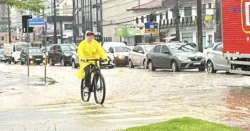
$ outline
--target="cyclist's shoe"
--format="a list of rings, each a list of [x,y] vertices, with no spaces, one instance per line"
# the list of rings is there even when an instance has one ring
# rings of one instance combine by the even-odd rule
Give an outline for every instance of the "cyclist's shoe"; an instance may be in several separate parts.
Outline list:
[[[83,91],[86,93],[89,93],[89,88],[87,87],[85,87]]]

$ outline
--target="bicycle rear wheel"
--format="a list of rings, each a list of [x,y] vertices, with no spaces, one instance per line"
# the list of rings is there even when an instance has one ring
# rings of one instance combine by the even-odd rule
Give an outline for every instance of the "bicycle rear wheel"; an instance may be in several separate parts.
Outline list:
[[[89,93],[84,92],[85,85],[85,81],[86,80],[82,79],[81,84],[81,92],[80,90],[81,94],[81,97],[83,102],[89,102],[91,94],[91,91],[87,92]]]
[[[99,73],[95,75],[94,80],[94,94],[95,100],[97,104],[103,104],[105,100],[106,92],[106,87],[104,78],[102,74]]]

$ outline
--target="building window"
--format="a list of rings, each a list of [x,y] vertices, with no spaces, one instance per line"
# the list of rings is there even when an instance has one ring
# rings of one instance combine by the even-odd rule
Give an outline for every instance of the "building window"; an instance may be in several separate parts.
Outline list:
[[[187,43],[192,43],[193,41],[193,33],[191,32],[187,33],[182,33],[182,41],[186,41],[185,40],[189,42]]]
[[[202,7],[202,14],[206,14],[206,4],[203,4]]]
[[[1,37],[1,40],[4,40],[4,37]]]
[[[185,17],[192,16],[192,7],[184,7],[184,15]]]
[[[164,15],[160,14],[160,20],[164,19],[163,18],[163,16]]]
[[[168,12],[167,11],[165,15],[166,19],[165,17],[166,21],[168,18]]]
[[[72,30],[73,28],[72,29],[72,24],[66,24],[64,26],[66,31],[67,30]]]
[[[208,5],[209,10],[210,9],[212,8],[212,4],[210,2]]]

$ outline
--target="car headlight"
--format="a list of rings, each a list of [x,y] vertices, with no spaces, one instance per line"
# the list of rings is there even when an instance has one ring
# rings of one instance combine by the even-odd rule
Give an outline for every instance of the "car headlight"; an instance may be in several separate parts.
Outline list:
[[[44,60],[46,57],[46,55],[43,55]]]
[[[29,56],[30,59],[34,58],[32,57],[34,56]]]
[[[187,57],[178,56],[180,57],[177,57],[181,60],[184,60],[189,61],[191,60]]]

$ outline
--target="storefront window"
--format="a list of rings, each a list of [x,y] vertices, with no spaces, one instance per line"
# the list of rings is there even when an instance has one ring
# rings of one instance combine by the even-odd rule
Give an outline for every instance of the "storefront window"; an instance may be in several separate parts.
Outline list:
[[[189,42],[189,43],[193,43],[193,33],[191,32],[189,33],[182,33],[182,41],[186,41],[185,40]]]

